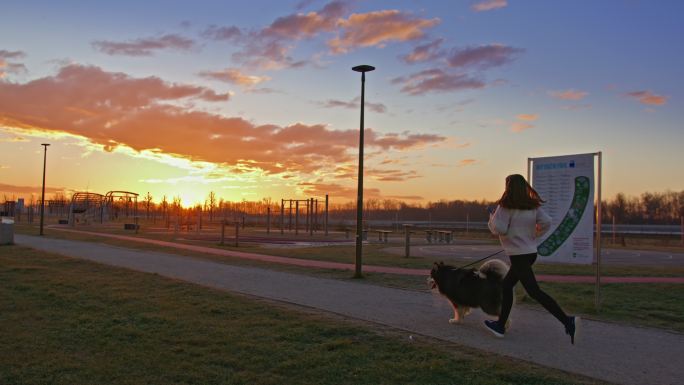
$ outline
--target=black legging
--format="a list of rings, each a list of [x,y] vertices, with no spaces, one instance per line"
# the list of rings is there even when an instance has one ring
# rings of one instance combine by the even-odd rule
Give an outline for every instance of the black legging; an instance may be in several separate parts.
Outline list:
[[[532,270],[532,266],[536,260],[538,254],[534,253],[529,254],[515,255],[510,256],[511,266],[502,283],[503,287],[503,293],[501,313],[499,319],[500,324],[505,324],[509,316],[513,302],[513,289],[516,283],[520,281],[528,295],[538,302],[564,325],[567,323],[568,317],[552,297],[545,293],[539,286]]]

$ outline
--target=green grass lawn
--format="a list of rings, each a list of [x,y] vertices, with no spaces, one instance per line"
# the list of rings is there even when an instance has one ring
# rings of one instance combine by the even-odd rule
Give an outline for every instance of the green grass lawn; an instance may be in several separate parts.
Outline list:
[[[0,380],[2,384],[378,384],[564,384],[600,382],[455,345],[419,337],[411,343],[405,333],[377,326],[210,289],[165,278],[63,257],[18,246],[2,246],[0,251]]]
[[[595,290],[593,284],[540,283],[541,287],[557,301],[567,312],[585,315],[594,318],[628,324],[660,328],[683,333],[684,330],[684,284],[604,284],[601,288],[601,307],[598,313],[595,308]],[[522,299],[521,303],[539,305],[532,299],[522,295],[523,291],[518,289],[518,298]]]

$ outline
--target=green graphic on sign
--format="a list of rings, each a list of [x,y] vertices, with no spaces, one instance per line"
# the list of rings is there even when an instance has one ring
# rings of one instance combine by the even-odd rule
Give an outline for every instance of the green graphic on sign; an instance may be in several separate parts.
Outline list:
[[[570,236],[578,225],[587,206],[590,193],[590,182],[588,177],[580,176],[575,178],[575,190],[572,202],[570,207],[564,218],[550,236],[541,243],[538,248],[538,254],[542,256],[548,256],[554,253]]]

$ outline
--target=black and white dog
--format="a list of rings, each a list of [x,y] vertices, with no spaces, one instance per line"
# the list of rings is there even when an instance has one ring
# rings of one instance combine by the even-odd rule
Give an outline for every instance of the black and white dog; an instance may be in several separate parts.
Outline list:
[[[454,318],[450,319],[449,323],[458,323],[474,308],[480,308],[486,313],[497,317],[501,313],[502,293],[502,281],[509,269],[508,265],[501,260],[493,259],[484,263],[478,268],[458,268],[444,264],[443,262],[435,263],[428,278],[428,285],[431,290],[436,290],[448,299],[454,310]]]

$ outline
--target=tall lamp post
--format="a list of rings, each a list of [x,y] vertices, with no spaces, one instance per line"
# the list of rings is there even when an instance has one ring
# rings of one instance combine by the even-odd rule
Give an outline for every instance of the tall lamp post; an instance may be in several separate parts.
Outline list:
[[[363,207],[363,165],[364,143],[364,112],[365,90],[365,73],[375,70],[375,67],[368,65],[360,65],[352,68],[353,71],[359,72],[362,74],[361,81],[361,104],[360,127],[359,156],[358,182],[357,201],[356,248],[355,271],[355,278],[362,278],[362,261]]]
[[[45,144],[40,144],[45,147],[44,148],[44,160],[42,188],[41,204],[41,208],[40,231],[40,236],[44,235],[43,226],[44,228],[44,212],[45,188],[45,184],[46,162],[46,157],[47,147],[51,144],[43,143]]]

